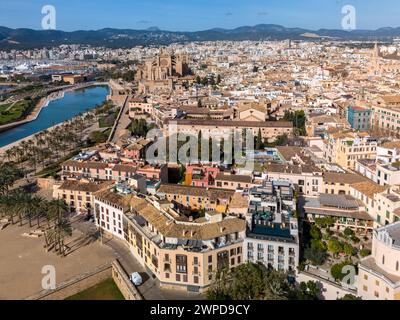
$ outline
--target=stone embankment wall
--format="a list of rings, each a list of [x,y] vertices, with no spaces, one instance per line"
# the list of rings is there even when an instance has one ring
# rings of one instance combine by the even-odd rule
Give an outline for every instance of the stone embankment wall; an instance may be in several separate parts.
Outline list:
[[[111,263],[98,267],[94,270],[72,278],[60,284],[53,290],[44,290],[38,293],[28,297],[24,300],[62,300],[74,295],[91,287],[111,277],[112,277],[121,292],[126,300],[142,300],[143,298],[136,288],[131,282],[119,262],[116,260]]]

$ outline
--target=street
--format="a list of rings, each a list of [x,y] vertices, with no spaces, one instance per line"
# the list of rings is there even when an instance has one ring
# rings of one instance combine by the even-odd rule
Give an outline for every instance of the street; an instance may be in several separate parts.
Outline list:
[[[137,288],[145,300],[189,300],[204,299],[204,296],[194,293],[189,293],[185,291],[167,289],[161,288],[158,280],[149,276],[142,265],[138,262],[130,252],[128,247],[120,240],[108,235],[107,236],[103,235],[103,245],[106,245],[114,251],[115,255],[127,273],[130,274],[134,272],[139,272],[143,279],[143,284],[137,287]],[[91,222],[84,220],[84,215],[80,216],[77,216],[72,219],[72,226],[83,233],[94,237],[98,240],[101,241],[99,233],[95,225]]]

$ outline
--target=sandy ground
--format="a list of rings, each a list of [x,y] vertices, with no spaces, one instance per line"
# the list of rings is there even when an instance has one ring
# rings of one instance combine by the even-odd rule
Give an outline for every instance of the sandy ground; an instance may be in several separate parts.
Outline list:
[[[27,224],[22,227],[15,225],[6,227],[5,229],[0,231],[0,299],[22,299],[38,292],[42,290],[41,283],[43,275],[41,274],[43,265],[53,265],[56,270],[56,282],[58,284],[80,274],[94,269],[97,267],[115,259],[115,256],[112,249],[97,242],[91,242],[80,232],[75,230],[72,237],[67,239],[65,242],[71,246],[71,252],[68,256],[63,258],[58,256],[53,252],[46,252],[43,246],[44,238],[31,238],[23,237],[22,234],[30,229]]]

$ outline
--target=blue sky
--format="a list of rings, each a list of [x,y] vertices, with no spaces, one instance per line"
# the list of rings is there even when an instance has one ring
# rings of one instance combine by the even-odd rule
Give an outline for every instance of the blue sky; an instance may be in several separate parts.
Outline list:
[[[246,25],[253,25],[263,23],[270,23],[279,24],[289,27],[300,27],[312,29],[327,28],[341,28],[341,7],[347,4],[354,5],[357,11],[357,29],[373,29],[390,26],[395,27],[400,26],[400,0],[394,0],[43,0],[0,0],[0,25],[14,28],[21,27],[40,29],[42,17],[41,10],[43,5],[51,4],[55,6],[57,14],[57,29],[68,31],[83,29],[98,29],[106,27],[138,29],[145,29],[152,26],[157,26],[162,29],[176,31],[195,31],[218,27],[231,28]]]

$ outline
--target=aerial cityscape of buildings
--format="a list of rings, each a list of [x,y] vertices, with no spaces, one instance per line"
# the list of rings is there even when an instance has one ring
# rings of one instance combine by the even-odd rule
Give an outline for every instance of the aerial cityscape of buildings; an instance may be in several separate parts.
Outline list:
[[[2,190],[0,205],[3,210],[0,235],[13,227],[14,219],[32,219],[28,211],[13,212],[5,199],[15,188],[34,183],[33,193],[64,204],[66,217],[88,217],[71,225],[82,231],[90,224],[96,231],[97,240],[111,239],[127,250],[137,270],[121,259],[121,265],[130,272],[145,272],[159,290],[176,290],[182,295],[205,294],[214,288],[219,272],[229,270],[251,263],[284,273],[292,283],[315,281],[320,288],[319,299],[353,298],[384,300],[400,300],[400,61],[400,44],[356,41],[286,41],[216,41],[116,49],[78,45],[63,45],[50,48],[0,51],[0,138],[20,122],[39,121],[42,110],[52,106],[29,107],[13,118],[15,108],[33,97],[52,103],[54,96],[62,101],[64,92],[107,85],[109,91],[104,102],[82,112],[63,124],[55,122],[42,130],[31,132],[21,139],[4,142],[0,150],[3,162],[25,172]],[[240,163],[228,148],[228,136],[236,132],[249,138],[240,153],[250,166]],[[142,296],[141,285],[126,288]],[[354,276],[349,280],[347,271],[346,266],[354,269]],[[195,147],[187,145],[190,138],[195,138]],[[43,229],[42,235],[50,237],[49,229]],[[25,120],[32,112],[37,118]],[[69,134],[66,141],[56,137]],[[190,162],[181,161],[189,153]],[[179,148],[173,157],[172,146]]]

